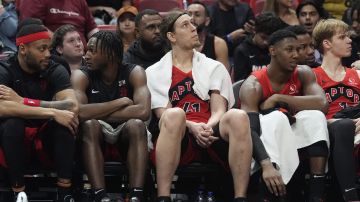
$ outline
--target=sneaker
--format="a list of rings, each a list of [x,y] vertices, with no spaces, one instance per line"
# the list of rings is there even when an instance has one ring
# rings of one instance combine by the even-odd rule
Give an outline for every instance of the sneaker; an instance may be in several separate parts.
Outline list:
[[[15,197],[16,200],[14,201],[19,202],[28,202],[27,196],[25,192],[21,192],[19,193],[15,196]]]
[[[69,194],[58,198],[57,201],[58,202],[75,202],[75,201],[72,195]]]

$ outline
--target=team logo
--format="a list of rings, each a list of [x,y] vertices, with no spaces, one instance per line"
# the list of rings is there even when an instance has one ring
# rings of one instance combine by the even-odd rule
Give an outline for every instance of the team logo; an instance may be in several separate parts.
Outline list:
[[[289,93],[290,95],[298,93],[297,92],[297,88],[295,84],[291,84],[289,88]]]
[[[126,81],[125,80],[121,80],[119,81],[118,82],[118,86],[120,87],[126,84]]]

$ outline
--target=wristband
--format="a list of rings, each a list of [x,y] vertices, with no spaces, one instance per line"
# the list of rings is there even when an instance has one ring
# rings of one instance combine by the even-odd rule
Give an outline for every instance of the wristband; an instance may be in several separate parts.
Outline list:
[[[39,107],[40,105],[40,100],[31,99],[27,98],[24,98],[23,103],[23,104],[28,106]]]
[[[232,43],[233,41],[230,34],[229,34],[225,36],[227,37],[226,38],[229,43]]]

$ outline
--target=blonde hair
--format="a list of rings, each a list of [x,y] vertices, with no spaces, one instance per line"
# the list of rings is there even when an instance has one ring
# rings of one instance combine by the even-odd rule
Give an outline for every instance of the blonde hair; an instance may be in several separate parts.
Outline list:
[[[315,27],[313,31],[312,35],[314,42],[315,48],[319,50],[322,54],[323,52],[323,48],[322,44],[324,40],[331,40],[331,39],[334,35],[340,31],[345,31],[345,32],[349,30],[349,25],[348,25],[344,22],[340,20],[334,19],[327,19],[325,20],[320,20]]]

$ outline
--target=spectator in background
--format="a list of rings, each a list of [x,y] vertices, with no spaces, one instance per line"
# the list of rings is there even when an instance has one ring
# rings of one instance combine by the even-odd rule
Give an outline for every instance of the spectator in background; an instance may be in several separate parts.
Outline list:
[[[135,28],[135,18],[138,13],[138,11],[135,7],[131,6],[123,6],[117,13],[118,16],[117,21],[117,32],[120,37],[122,40],[124,50],[125,53],[130,46],[136,39]]]
[[[321,5],[320,3],[320,5],[311,0],[305,0],[299,4],[296,10],[296,14],[299,20],[300,24],[300,25],[304,26],[307,31],[311,35],[314,28],[319,20],[328,18],[328,14]]]
[[[13,0],[4,0],[2,4],[0,0],[0,53],[5,51],[9,51],[16,52],[17,50],[15,43],[15,38],[17,30],[18,18],[17,14],[16,13],[14,2]]]
[[[224,39],[227,43],[229,51],[229,57],[233,57],[233,52],[235,48],[244,38],[247,32],[253,32],[253,23],[254,15],[251,9],[248,4],[239,2],[236,0],[219,0],[209,8],[211,19],[210,27],[209,32]]]
[[[292,8],[293,4],[291,0],[266,0],[265,3],[263,11],[266,12],[272,12],[288,25],[295,25],[299,24],[299,21],[294,10]]]
[[[259,14],[255,19],[255,34],[249,36],[235,49],[234,56],[234,82],[238,81],[242,79],[246,79],[251,73],[253,71],[261,69],[267,66],[270,62],[270,57],[268,49],[268,39],[272,33],[287,26],[281,19],[276,16],[272,13],[268,13]]]
[[[90,10],[92,13],[94,17],[96,24],[100,25],[107,24],[111,24],[115,25],[117,21],[117,13],[120,8],[125,6],[129,6],[133,5],[133,4],[132,0],[86,0]]]
[[[189,5],[187,9],[188,14],[192,17],[192,23],[196,26],[201,46],[195,48],[199,51],[204,54],[208,57],[221,62],[229,70],[230,66],[229,63],[227,43],[223,39],[212,34],[208,33],[207,29],[210,22],[209,12],[206,6],[202,3],[198,1],[195,1]]]
[[[296,36],[299,43],[298,54],[298,64],[301,65],[307,65],[312,68],[317,67],[321,64],[315,62],[315,60],[314,51],[315,51],[311,35],[308,33],[304,26],[298,25],[294,25],[296,26],[290,26],[286,28],[288,30],[294,33]]]
[[[354,1],[350,10],[350,20],[349,24],[350,24],[354,32],[352,33],[351,38],[356,45],[357,49],[358,48],[360,47],[360,1]]]
[[[86,38],[88,38],[93,34],[98,31],[97,26],[94,21],[93,17],[89,9],[85,0],[68,0],[64,1],[44,0],[29,0],[25,1],[20,1],[17,8],[19,12],[20,16],[20,21],[29,17],[39,18],[47,28],[53,32],[62,25],[66,24],[70,24],[74,25],[77,29],[81,37],[83,44],[86,44]]]
[[[154,10],[150,9],[146,9],[139,13],[135,18],[135,22],[137,38],[127,51],[124,56],[124,62],[136,64],[146,69],[148,67],[156,62],[160,60],[161,57],[165,55],[165,51],[166,45],[165,41],[161,38],[160,33],[159,27],[162,21],[162,18],[158,12]]]
[[[81,40],[80,35],[77,31],[77,29],[72,25],[64,25],[60,27],[53,33],[51,48],[52,48],[52,53],[62,57],[69,64],[71,72],[75,70],[76,69],[78,69],[86,63],[83,59],[84,51],[84,46]]]

